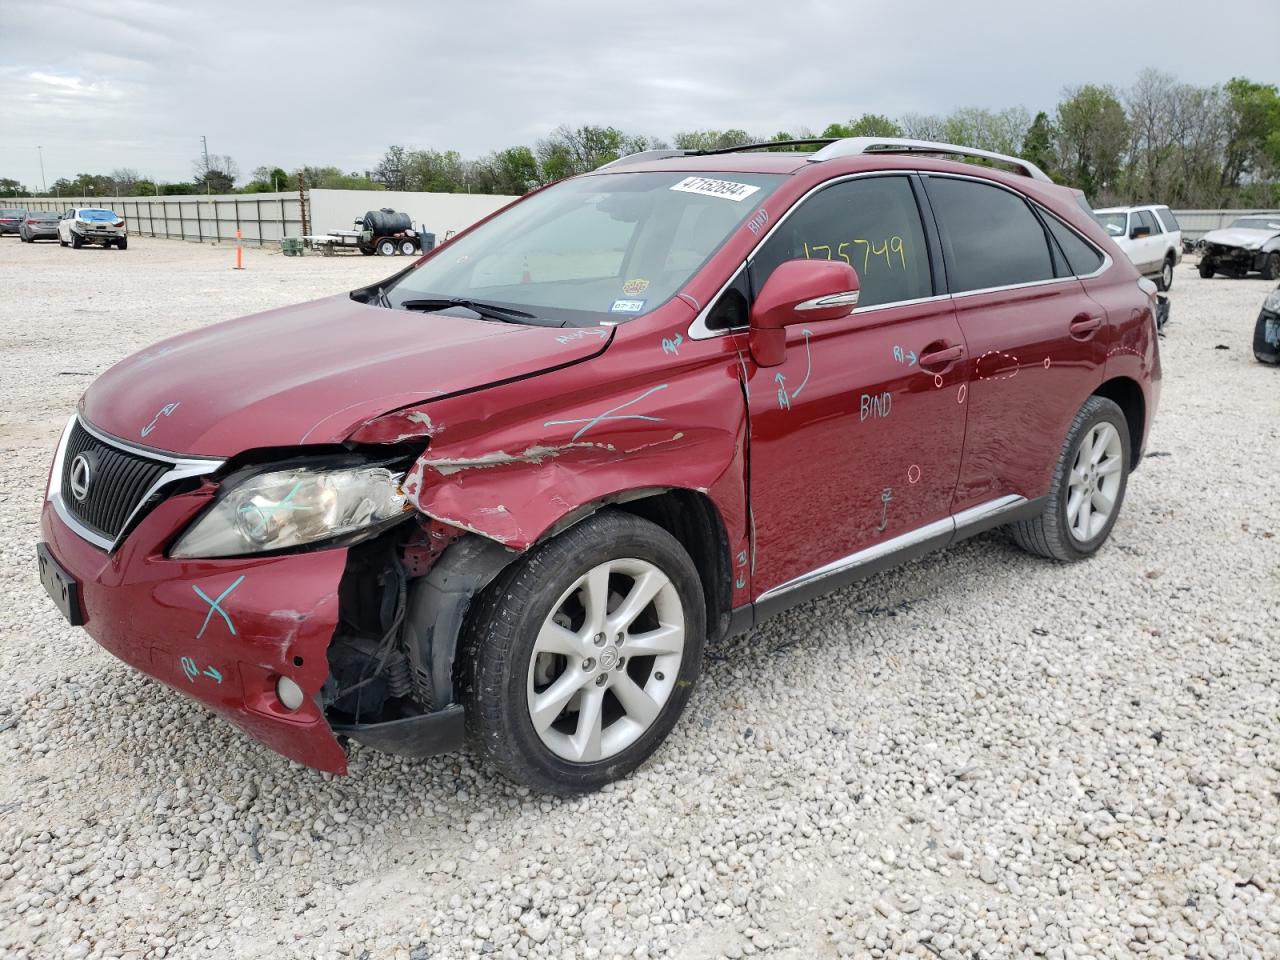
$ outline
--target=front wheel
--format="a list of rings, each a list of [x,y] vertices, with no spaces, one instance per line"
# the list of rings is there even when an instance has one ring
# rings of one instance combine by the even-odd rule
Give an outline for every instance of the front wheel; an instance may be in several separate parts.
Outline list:
[[[1125,494],[1130,462],[1130,435],[1126,418],[1119,406],[1107,398],[1092,395],[1079,410],[1068,432],[1044,511],[1036,518],[1011,524],[1014,539],[1024,550],[1052,559],[1073,562],[1092,556],[1107,539],[1117,519]]]
[[[1206,279],[1212,278],[1215,273],[1215,269],[1212,263],[1202,258],[1198,265],[1198,272],[1200,277]]]
[[[1168,291],[1171,287],[1173,281],[1174,265],[1174,260],[1170,257],[1165,260],[1162,266],[1161,272],[1156,282],[1157,288],[1160,292]]]
[[[629,514],[610,510],[590,517],[517,560],[481,595],[468,618],[464,690],[468,736],[474,748],[510,779],[543,792],[567,795],[593,791],[632,772],[656,750],[679,719],[699,674],[705,636],[705,605],[698,573],[684,547],[662,527]]]
[[[416,247],[414,241],[408,239],[400,241],[399,248],[401,254],[408,256],[414,255],[416,252]]]
[[[80,235],[72,232],[71,246],[76,249],[81,249],[83,242],[82,238]]]

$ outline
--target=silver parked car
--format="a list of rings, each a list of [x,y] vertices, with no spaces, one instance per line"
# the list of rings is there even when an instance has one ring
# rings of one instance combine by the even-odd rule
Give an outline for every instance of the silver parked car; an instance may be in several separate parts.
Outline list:
[[[60,244],[79,248],[86,243],[102,243],[104,247],[116,246],[122,249],[127,249],[127,232],[124,219],[113,211],[101,208],[72,208],[64,213],[58,225]]]
[[[55,211],[28,211],[19,224],[18,231],[20,240],[24,242],[31,242],[41,239],[59,239],[59,233],[60,215]]]
[[[17,233],[19,224],[21,220],[27,214],[25,210],[17,208],[0,208],[0,235],[7,233]]]

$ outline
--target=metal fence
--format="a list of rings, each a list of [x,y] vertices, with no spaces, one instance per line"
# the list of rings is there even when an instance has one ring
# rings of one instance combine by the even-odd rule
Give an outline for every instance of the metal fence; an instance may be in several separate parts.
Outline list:
[[[99,207],[111,209],[123,216],[130,232],[136,235],[203,242],[233,241],[239,229],[245,242],[262,244],[277,243],[281,238],[302,234],[304,219],[303,201],[296,192],[235,195],[198,196],[42,198],[21,199],[5,202],[25,209],[63,211],[78,207]]]
[[[1207,232],[1227,226],[1238,217],[1256,215],[1280,217],[1280,211],[1272,210],[1228,209],[1197,209],[1193,210],[1177,210],[1173,211],[1180,224],[1184,239],[1197,240]]]

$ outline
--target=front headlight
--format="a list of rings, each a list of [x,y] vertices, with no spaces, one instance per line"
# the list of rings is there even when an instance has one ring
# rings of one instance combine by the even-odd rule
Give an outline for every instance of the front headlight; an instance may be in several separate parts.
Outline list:
[[[1268,295],[1264,302],[1263,309],[1269,312],[1280,313],[1280,288],[1277,288]]]
[[[181,536],[169,555],[181,558],[223,557],[278,550],[328,540],[376,528],[412,509],[400,487],[403,475],[378,466],[321,469],[302,467],[250,475],[234,485]]]

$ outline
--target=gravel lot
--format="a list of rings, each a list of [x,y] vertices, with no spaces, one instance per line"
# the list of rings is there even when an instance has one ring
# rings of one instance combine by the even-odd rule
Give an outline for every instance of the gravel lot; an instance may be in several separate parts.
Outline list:
[[[1269,283],[1198,278],[1191,263],[1179,266],[1164,351],[1165,388],[1148,460],[1134,477],[1112,541],[1094,561],[1065,568],[1023,555],[998,532],[800,608],[709,653],[702,685],[668,745],[630,781],[578,801],[545,800],[497,779],[462,755],[408,763],[357,748],[347,779],[292,766],[173,692],[130,671],[60,619],[34,574],[38,512],[56,436],[90,378],[127,353],[174,331],[350,288],[391,271],[375,258],[286,258],[249,247],[244,272],[232,272],[232,250],[136,238],[127,252],[28,245],[0,239],[0,332],[4,345],[0,439],[0,597],[9,616],[0,631],[0,954],[9,957],[682,957],[1182,957],[1275,960],[1280,945],[1280,372],[1253,362],[1250,331]]]

